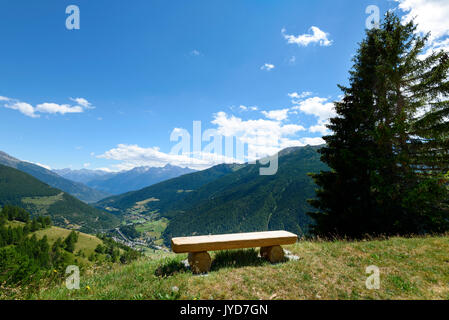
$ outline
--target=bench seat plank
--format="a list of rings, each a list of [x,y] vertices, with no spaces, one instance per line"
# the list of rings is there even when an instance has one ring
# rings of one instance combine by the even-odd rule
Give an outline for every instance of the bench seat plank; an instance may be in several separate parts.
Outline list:
[[[178,253],[183,253],[224,250],[262,247],[266,247],[278,245],[285,245],[297,243],[298,236],[292,233],[285,231],[270,231],[268,232],[242,233],[236,234],[213,235],[186,237],[173,238],[171,242],[173,252]]]

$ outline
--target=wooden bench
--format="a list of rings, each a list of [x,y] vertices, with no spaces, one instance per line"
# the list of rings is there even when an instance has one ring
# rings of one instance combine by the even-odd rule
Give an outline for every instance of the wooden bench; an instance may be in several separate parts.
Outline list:
[[[211,266],[211,258],[207,251],[212,251],[251,248],[260,247],[260,253],[262,257],[267,259],[273,263],[281,262],[284,258],[284,252],[281,245],[293,244],[297,242],[298,236],[292,233],[284,231],[272,231],[268,232],[262,232],[203,236],[185,237],[173,238],[171,241],[171,246],[174,253],[188,253],[188,261],[194,273],[204,273],[209,271]]]

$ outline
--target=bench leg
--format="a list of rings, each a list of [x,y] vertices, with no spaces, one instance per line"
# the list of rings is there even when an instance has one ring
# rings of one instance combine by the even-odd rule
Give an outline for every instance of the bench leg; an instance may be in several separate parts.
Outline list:
[[[284,251],[282,247],[278,245],[277,246],[263,247],[261,247],[260,251],[261,257],[262,257],[270,261],[271,263],[275,263],[282,262],[284,258]]]
[[[206,252],[196,252],[194,253],[189,253],[188,256],[188,261],[192,271],[195,274],[199,274],[206,273],[210,271],[211,263],[211,259],[210,255]]]

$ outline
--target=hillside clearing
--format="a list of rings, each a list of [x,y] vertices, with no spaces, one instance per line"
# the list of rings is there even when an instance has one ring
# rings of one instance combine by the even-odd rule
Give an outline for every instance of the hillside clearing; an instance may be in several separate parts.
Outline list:
[[[95,249],[99,244],[103,244],[102,240],[101,240],[95,236],[88,234],[83,233],[79,233],[78,240],[75,245],[75,252],[81,252],[88,256],[93,253]],[[42,238],[46,235],[50,244],[52,244],[59,238],[64,239],[70,234],[71,230],[61,228],[52,226],[54,227],[37,231],[34,233],[38,239]]]
[[[281,264],[273,265],[256,258],[253,250],[211,254],[213,258],[219,256],[210,273],[206,276],[194,276],[182,266],[181,260],[186,259],[186,255],[168,254],[146,257],[127,266],[116,266],[107,271],[96,271],[82,277],[80,290],[69,291],[63,286],[42,290],[33,297],[37,299],[449,299],[449,236],[442,237],[410,238],[393,238],[386,240],[351,242],[342,241],[328,242],[302,242],[285,248],[301,258],[297,261],[290,261]],[[366,268],[372,264],[380,268],[380,290],[368,290],[365,285],[367,277]],[[234,255],[241,255],[236,261]]]
[[[95,249],[99,244],[103,244],[102,240],[93,235],[88,234],[80,232],[78,232],[78,240],[75,245],[75,253],[82,252],[85,256],[89,256],[90,254],[94,253]],[[46,236],[50,245],[52,245],[59,238],[65,240],[72,230],[62,228],[53,226],[52,227],[44,229],[39,230],[32,233],[33,236],[34,234],[38,240]],[[25,224],[23,222],[15,221],[8,221],[6,224],[12,227],[24,226]]]

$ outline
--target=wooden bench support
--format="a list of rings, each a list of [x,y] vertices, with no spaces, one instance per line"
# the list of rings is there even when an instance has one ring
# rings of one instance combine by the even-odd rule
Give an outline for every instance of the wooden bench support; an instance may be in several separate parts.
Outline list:
[[[206,273],[210,271],[211,263],[211,258],[208,252],[204,251],[205,252],[193,252],[188,254],[188,261],[192,271],[195,274],[199,274]]]
[[[283,261],[284,257],[284,251],[282,247],[278,245],[275,246],[263,247],[260,248],[260,253],[261,257],[266,259],[268,260],[272,263],[278,263]]]

